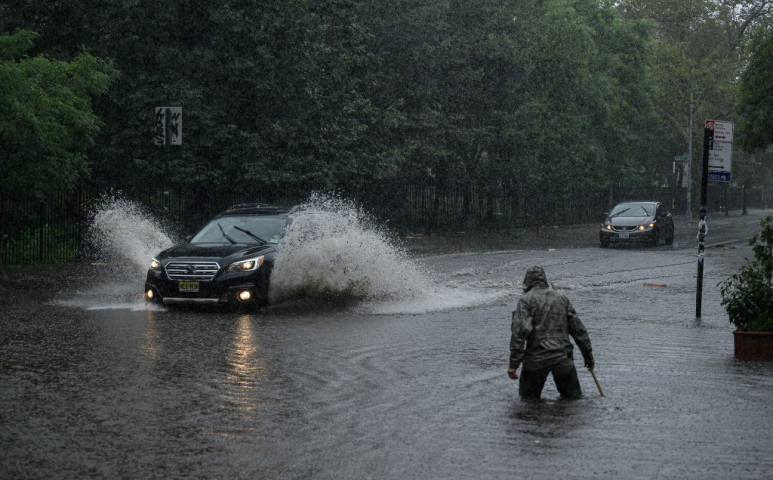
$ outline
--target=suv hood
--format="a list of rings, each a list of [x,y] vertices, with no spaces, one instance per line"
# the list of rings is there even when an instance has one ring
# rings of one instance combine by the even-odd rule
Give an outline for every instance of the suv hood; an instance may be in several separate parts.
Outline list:
[[[159,259],[163,259],[179,257],[198,257],[221,258],[230,256],[240,252],[245,255],[250,255],[256,253],[268,253],[273,252],[277,246],[272,244],[262,245],[236,244],[214,244],[210,243],[196,244],[187,243],[175,246],[160,253]]]

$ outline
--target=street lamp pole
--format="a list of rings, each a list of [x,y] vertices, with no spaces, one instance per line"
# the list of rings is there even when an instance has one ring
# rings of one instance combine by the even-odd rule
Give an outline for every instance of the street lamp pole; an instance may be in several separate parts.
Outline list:
[[[692,211],[691,207],[692,199],[692,156],[693,134],[694,100],[694,89],[691,83],[690,98],[690,105],[688,131],[688,166],[687,173],[688,171],[687,192],[687,208],[686,215],[688,222],[692,222]]]

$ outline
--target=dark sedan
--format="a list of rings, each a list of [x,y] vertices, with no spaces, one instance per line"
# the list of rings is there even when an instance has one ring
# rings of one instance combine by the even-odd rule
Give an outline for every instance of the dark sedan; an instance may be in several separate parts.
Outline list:
[[[145,284],[145,295],[148,300],[168,305],[191,304],[228,304],[246,307],[268,305],[269,280],[278,245],[293,210],[259,204],[240,204],[232,207],[215,217],[187,242],[163,251],[151,260]]]
[[[624,202],[617,205],[607,214],[599,233],[601,247],[608,247],[612,244],[629,243],[641,243],[656,246],[662,238],[667,245],[673,244],[674,234],[674,222],[671,214],[662,203],[649,201],[651,202]]]

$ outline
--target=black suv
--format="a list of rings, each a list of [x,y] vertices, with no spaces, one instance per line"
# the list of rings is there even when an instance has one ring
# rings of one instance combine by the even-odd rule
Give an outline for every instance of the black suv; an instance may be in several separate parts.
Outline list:
[[[217,215],[187,242],[162,251],[151,261],[145,284],[145,298],[151,301],[167,305],[194,304],[229,304],[247,307],[267,305],[270,276],[279,243],[291,215],[298,207],[287,209],[265,204],[238,204]]]

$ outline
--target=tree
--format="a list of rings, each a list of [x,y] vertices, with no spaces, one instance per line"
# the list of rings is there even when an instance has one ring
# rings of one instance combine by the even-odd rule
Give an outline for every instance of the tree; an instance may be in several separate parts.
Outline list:
[[[736,128],[739,146],[750,152],[765,150],[769,146],[773,145],[773,67],[773,29],[762,29],[755,34],[750,44],[750,55],[748,64],[741,77],[737,107],[739,116]]]
[[[651,122],[658,120],[652,106],[649,33],[645,22],[623,22],[608,2],[586,0],[566,1],[461,1],[401,0],[397,6],[392,3],[370,4],[362,17],[373,34],[369,45],[379,60],[384,80],[369,92],[375,104],[399,109],[405,115],[403,172],[412,182],[433,185],[440,196],[446,188],[463,191],[463,211],[467,215],[474,191],[488,202],[493,192],[519,196],[525,201],[535,189],[550,201],[563,201],[567,193],[588,184],[603,185],[611,179],[629,177],[642,156]],[[618,167],[612,174],[609,164]]]
[[[692,144],[692,181],[696,182],[700,180],[699,164],[703,119],[733,120],[738,78],[745,62],[743,47],[755,27],[769,25],[773,16],[773,3],[769,0],[622,0],[617,2],[617,8],[626,20],[646,19],[654,23],[655,53],[655,66],[653,78],[657,86],[656,108],[662,120],[656,142],[661,146],[659,155],[652,158],[661,158],[660,169],[667,178],[673,156],[687,152]],[[746,183],[745,171],[753,175],[753,169],[734,162],[734,182]]]
[[[74,188],[77,179],[88,174],[88,164],[86,152],[102,123],[92,112],[92,98],[106,91],[116,74],[113,65],[82,51],[70,62],[52,61],[42,57],[25,58],[24,53],[30,49],[37,34],[30,31],[20,30],[10,35],[0,35],[0,169],[3,173],[0,183],[0,250],[1,252],[6,207],[8,200],[29,199],[43,200],[46,196]]]

